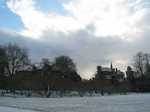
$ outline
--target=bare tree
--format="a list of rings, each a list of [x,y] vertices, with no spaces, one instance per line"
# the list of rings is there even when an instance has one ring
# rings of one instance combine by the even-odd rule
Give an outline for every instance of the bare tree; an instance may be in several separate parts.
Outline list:
[[[139,74],[143,76],[144,74],[144,53],[142,52],[138,52],[134,57],[134,66],[136,70]]]
[[[18,71],[24,69],[25,69],[26,65],[28,65],[30,61],[29,61],[27,49],[23,48],[22,48],[16,44],[8,44],[5,48],[8,61],[7,67],[7,71],[9,76],[13,77],[17,70]]]
[[[134,78],[134,70],[133,72],[132,67],[128,66],[126,71],[127,79],[132,82],[133,82]]]
[[[41,66],[42,70],[46,72],[47,71],[51,69],[52,63],[48,60],[50,59],[44,58],[43,57],[41,64]]]
[[[43,84],[47,86],[47,92],[46,90],[47,98],[50,94],[50,84],[51,80],[50,80],[52,76],[51,75],[52,63],[48,60],[50,59],[44,58],[43,58],[41,63],[42,69],[42,74]]]
[[[144,54],[145,66],[145,75],[150,75],[150,54],[146,53]]]
[[[149,74],[150,72],[150,54],[141,52],[140,52],[135,55],[137,56],[134,56],[134,66],[136,70],[139,74],[143,76]]]

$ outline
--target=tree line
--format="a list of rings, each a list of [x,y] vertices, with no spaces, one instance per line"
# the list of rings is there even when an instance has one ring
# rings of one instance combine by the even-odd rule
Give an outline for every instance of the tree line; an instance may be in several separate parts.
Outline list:
[[[94,79],[87,80],[83,80],[80,76],[78,72],[77,73],[76,65],[72,59],[68,56],[62,56],[54,57],[56,58],[52,61],[51,61],[47,58],[43,58],[38,64],[34,64],[32,63],[30,58],[29,57],[29,53],[27,48],[19,46],[20,45],[16,44],[9,43],[9,44],[2,46],[0,46],[0,89],[17,90],[42,90],[46,92],[46,93],[50,93],[50,90],[59,90],[63,91],[67,90],[88,91],[106,91],[109,93],[113,91],[137,91],[143,90],[150,91],[150,54],[140,52],[135,55],[133,61],[134,63],[132,67],[130,66],[127,67],[126,76],[123,81],[119,81],[113,77],[110,79],[99,79],[96,77],[92,78]]]
[[[55,83],[53,82],[57,80],[56,79],[61,81],[65,80],[73,82],[76,82],[81,81],[81,77],[80,76],[77,72],[75,63],[73,61],[70,57],[66,56],[60,56],[55,58],[53,62],[46,58],[42,59],[40,63],[36,64],[32,64],[30,59],[29,58],[28,50],[27,49],[16,44],[8,44],[8,45],[0,47],[0,75],[1,83],[0,83],[2,88],[6,86],[7,87],[11,88],[11,86],[15,85],[14,89],[18,85],[23,83],[14,84],[19,80],[26,80],[26,83],[32,83],[32,84],[30,84],[31,87],[34,81],[35,79],[37,83],[36,84],[42,83],[43,85],[47,83],[47,87],[49,83]],[[30,75],[28,80],[30,80],[30,82],[25,79],[29,76],[26,74],[28,74]],[[41,89],[45,88],[44,87],[44,86],[40,88]],[[13,85],[12,83],[13,81]]]
[[[133,67],[129,66],[127,67],[126,76],[127,74],[127,79],[129,82],[131,86],[132,91],[144,91],[142,92],[150,91],[150,55],[149,53],[139,52],[133,57]]]

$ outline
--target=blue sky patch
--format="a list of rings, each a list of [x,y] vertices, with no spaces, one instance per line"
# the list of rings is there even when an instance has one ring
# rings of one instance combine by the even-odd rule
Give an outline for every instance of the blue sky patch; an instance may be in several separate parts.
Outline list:
[[[64,14],[65,12],[65,11],[60,1],[54,0],[40,0],[37,2],[35,3],[39,6],[37,7],[44,12],[49,12],[49,11],[61,14]]]
[[[6,5],[5,0],[1,0],[0,3],[0,27],[6,29],[4,28],[8,29],[12,29],[18,31],[23,28],[23,25],[20,18],[18,18],[20,17],[16,15],[9,10]]]

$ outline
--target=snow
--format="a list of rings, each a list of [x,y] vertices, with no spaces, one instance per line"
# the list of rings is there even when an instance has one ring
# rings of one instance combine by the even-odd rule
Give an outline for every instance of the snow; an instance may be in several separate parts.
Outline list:
[[[4,97],[0,97],[0,112],[150,112],[150,105],[149,107],[150,101],[150,94],[130,94],[128,95],[115,95],[109,96],[89,97],[74,97],[66,98],[68,97],[60,98],[20,98]]]
[[[20,109],[7,107],[0,107],[0,111],[3,112],[35,112],[37,111],[32,111],[28,110]]]

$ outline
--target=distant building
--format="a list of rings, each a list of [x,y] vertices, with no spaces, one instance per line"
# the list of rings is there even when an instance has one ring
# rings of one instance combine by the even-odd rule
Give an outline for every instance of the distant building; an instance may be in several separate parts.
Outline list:
[[[97,66],[96,80],[97,79],[109,79],[107,80],[111,79],[115,79],[119,81],[125,80],[124,79],[125,76],[124,73],[116,68],[113,68],[112,62],[109,69],[109,67],[107,67]]]

